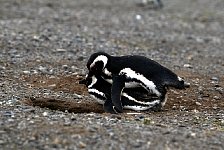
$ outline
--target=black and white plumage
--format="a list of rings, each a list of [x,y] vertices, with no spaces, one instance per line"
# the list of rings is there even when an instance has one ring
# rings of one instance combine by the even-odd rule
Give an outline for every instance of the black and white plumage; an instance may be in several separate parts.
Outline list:
[[[165,104],[166,100],[167,87],[173,87],[179,89],[184,89],[190,85],[186,84],[183,79],[178,76],[167,68],[154,61],[143,56],[133,55],[124,56],[116,57],[103,52],[98,52],[91,55],[87,63],[87,67],[89,71],[89,76],[95,75],[98,76],[102,76],[103,79],[112,84],[111,91],[111,97],[112,103],[121,113],[123,108],[120,99],[123,88],[131,88],[142,87],[150,93],[154,94],[160,99],[161,107]]]
[[[160,105],[160,101],[156,95],[148,92],[148,91],[141,87],[136,87],[138,88],[126,88],[122,91],[121,96],[121,103],[123,108],[125,109],[129,109],[137,111],[146,110],[150,109],[156,111],[157,111],[157,107]],[[114,106],[111,99],[111,87],[112,85],[106,81],[100,76],[94,76],[96,75],[91,76],[91,78],[88,74],[85,79],[82,80],[78,83],[82,84],[85,84],[88,89],[89,94],[95,99],[98,103],[103,105],[105,111],[111,113],[115,113],[119,112]]]

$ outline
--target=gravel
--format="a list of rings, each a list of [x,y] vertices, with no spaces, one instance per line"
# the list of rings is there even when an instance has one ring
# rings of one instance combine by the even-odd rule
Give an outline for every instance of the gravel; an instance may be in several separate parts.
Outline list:
[[[0,7],[0,119],[0,149],[138,149],[224,149],[224,105],[223,101],[224,75],[224,10],[224,2],[220,0],[213,1],[205,0],[190,1],[166,0],[163,8],[158,8],[139,5],[142,1],[130,0],[113,1],[107,0],[76,0],[37,0],[33,1],[25,0],[10,1],[6,0],[0,0]],[[192,90],[183,92],[173,91],[166,108],[161,112],[133,112],[116,115],[93,112],[73,113],[66,111],[53,110],[48,108],[34,107],[30,105],[24,104],[24,100],[31,97],[37,97],[61,99],[81,103],[86,100],[92,100],[88,94],[83,94],[83,89],[72,91],[69,87],[77,84],[77,79],[73,82],[58,82],[58,78],[65,78],[69,76],[83,76],[87,70],[85,66],[88,57],[95,51],[104,51],[111,54],[118,55],[137,54],[146,56],[155,60],[185,77],[192,84]],[[190,104],[185,101],[192,101],[192,108]],[[176,105],[171,105],[174,100]]]

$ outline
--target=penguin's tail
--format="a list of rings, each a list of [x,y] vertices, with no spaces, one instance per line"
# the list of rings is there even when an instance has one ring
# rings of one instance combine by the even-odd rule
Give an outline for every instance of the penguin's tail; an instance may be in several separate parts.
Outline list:
[[[177,77],[174,78],[176,79],[166,81],[165,84],[167,87],[173,87],[177,89],[185,89],[190,87],[190,83],[184,81],[181,77],[177,76]]]

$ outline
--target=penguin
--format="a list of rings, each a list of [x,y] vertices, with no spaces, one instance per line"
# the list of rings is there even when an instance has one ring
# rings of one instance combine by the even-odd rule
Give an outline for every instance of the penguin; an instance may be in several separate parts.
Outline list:
[[[157,62],[146,57],[137,55],[117,56],[112,56],[104,52],[97,52],[92,54],[87,62],[87,67],[89,71],[88,75],[91,76],[95,75],[100,76],[106,81],[112,84],[111,89],[111,96],[112,104],[122,113],[123,109],[121,102],[121,95],[122,91],[126,88],[131,88],[142,87],[150,93],[154,94],[160,99],[161,107],[165,105],[166,101],[166,97],[167,89],[171,87],[178,89],[183,89],[187,88],[191,85],[185,82],[184,80],[169,69],[163,66]]]
[[[136,111],[142,111],[147,110],[158,111],[160,110],[156,109],[161,107],[156,107],[160,105],[160,101],[156,95],[152,93],[148,93],[148,91],[141,87],[136,87],[138,88],[126,88],[122,91],[121,96],[121,102],[122,106],[124,109],[128,109]],[[96,75],[89,76],[87,75],[84,79],[79,81],[79,84],[83,84],[88,88],[88,92],[98,103],[103,105],[105,112],[112,113],[119,113],[119,110],[116,109],[113,104],[111,98],[111,87],[112,85],[106,81],[100,76],[94,76]]]

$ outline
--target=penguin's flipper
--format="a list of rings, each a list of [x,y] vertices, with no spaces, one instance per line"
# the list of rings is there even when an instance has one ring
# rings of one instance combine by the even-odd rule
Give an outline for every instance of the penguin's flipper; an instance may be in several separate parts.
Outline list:
[[[119,113],[118,112],[113,105],[112,100],[111,99],[107,99],[104,104],[103,107],[105,111],[105,112],[113,114]]]
[[[113,78],[113,82],[111,90],[111,96],[112,102],[115,107],[115,110],[116,108],[119,112],[123,112],[123,108],[121,100],[121,93],[123,89],[125,86],[125,81],[123,77],[118,75],[114,75]]]

